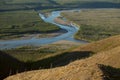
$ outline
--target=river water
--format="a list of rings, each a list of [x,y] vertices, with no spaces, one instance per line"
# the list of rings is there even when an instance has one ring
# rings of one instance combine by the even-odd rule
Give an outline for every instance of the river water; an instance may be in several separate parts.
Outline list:
[[[56,25],[61,28],[66,30],[67,32],[61,35],[55,37],[47,38],[39,38],[39,39],[35,37],[34,37],[30,39],[26,39],[20,40],[22,39],[18,40],[10,40],[0,41],[0,49],[9,49],[18,47],[23,46],[38,46],[46,44],[50,44],[54,42],[56,42],[62,40],[67,40],[75,42],[78,42],[82,44],[88,43],[86,41],[78,40],[74,39],[73,37],[75,33],[80,29],[75,26],[69,27],[71,26],[66,26],[55,23],[54,20],[56,17],[60,16],[61,11],[54,11],[52,12],[51,13],[48,17],[46,17],[42,14],[39,14],[40,17],[46,22],[48,22],[52,24]]]

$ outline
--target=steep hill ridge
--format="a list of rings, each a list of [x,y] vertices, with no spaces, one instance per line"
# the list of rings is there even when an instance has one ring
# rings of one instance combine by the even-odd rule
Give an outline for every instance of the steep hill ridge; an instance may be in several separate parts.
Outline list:
[[[105,67],[103,65],[107,65],[116,68],[120,68],[120,50],[120,35],[112,37],[103,40],[92,43],[86,45],[80,46],[80,47],[73,50],[73,52],[84,51],[90,51],[94,53],[97,53],[92,56],[91,57],[79,60],[76,60],[76,61],[69,64],[67,66],[59,67],[51,69],[40,70],[34,71],[26,72],[12,76],[9,77],[4,80],[104,80],[102,79],[107,80],[109,77],[109,80],[113,79],[111,80],[118,80],[120,79],[120,75],[118,71],[120,71],[120,70],[112,72],[114,70],[110,70],[112,74],[116,75],[115,76],[111,75],[104,73],[104,71],[107,71],[107,67],[103,70],[101,70]],[[60,59],[63,59],[74,55],[74,53],[72,54],[67,53],[67,55]],[[76,57],[78,55],[77,53]],[[118,74],[113,74],[116,73]],[[102,66],[102,69],[101,67]]]

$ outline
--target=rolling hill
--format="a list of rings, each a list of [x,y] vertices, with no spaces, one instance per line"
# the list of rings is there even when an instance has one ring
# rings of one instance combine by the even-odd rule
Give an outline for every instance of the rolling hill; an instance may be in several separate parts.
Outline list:
[[[9,77],[4,80],[119,80],[120,78],[120,59],[120,35],[116,36],[114,36],[106,39],[91,43],[81,46],[67,53],[62,58],[58,58],[56,61],[56,62],[58,65],[58,67],[50,69],[45,69],[34,71],[26,72],[12,76]],[[90,53],[95,53],[90,56],[91,57],[85,58],[79,58],[82,53],[84,55]],[[65,66],[59,67],[59,64],[64,63],[68,60],[71,61],[71,63]],[[75,58],[76,58],[76,61],[72,62]]]

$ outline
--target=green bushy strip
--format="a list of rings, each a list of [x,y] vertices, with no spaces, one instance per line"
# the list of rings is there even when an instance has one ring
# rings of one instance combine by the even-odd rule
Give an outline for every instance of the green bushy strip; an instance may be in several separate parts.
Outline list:
[[[85,40],[94,41],[98,40],[109,37],[115,35],[119,34],[119,31],[118,33],[116,29],[116,33],[114,29],[111,30],[105,27],[98,26],[86,25],[81,25],[80,29],[75,36],[76,39],[81,39]]]

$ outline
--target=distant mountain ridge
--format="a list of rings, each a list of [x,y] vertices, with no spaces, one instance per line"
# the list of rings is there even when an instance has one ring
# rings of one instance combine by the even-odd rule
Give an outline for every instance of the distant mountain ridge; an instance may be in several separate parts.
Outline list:
[[[8,11],[12,11],[25,10],[34,10],[32,9],[37,10],[45,10],[45,9],[47,10],[52,9],[59,10],[64,9],[79,8],[120,8],[120,0],[1,0],[0,3],[0,12]]]

